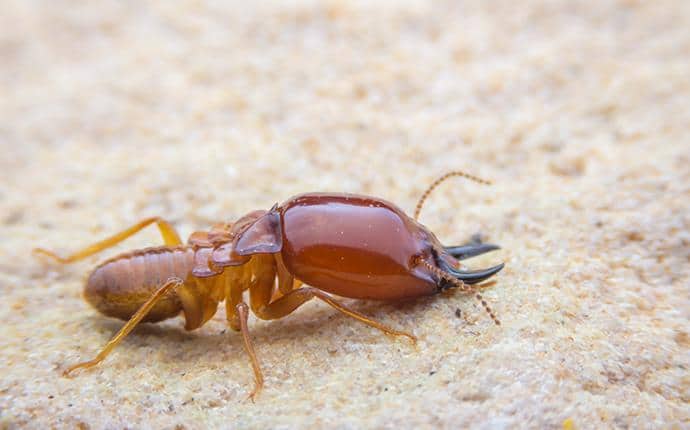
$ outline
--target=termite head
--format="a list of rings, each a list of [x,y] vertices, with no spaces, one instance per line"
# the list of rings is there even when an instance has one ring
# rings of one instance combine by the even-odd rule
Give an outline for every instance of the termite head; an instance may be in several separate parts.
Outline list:
[[[456,288],[465,293],[471,293],[479,301],[496,325],[500,325],[500,322],[486,301],[473,285],[486,280],[503,269],[504,263],[488,268],[477,270],[464,270],[461,265],[460,260],[477,256],[500,248],[496,245],[483,243],[478,238],[467,244],[458,246],[442,246],[433,234],[429,232],[430,238],[430,255],[419,255],[415,262],[416,267],[425,270],[435,280],[438,292]],[[424,227],[423,231],[428,232]]]
[[[485,281],[503,269],[504,263],[487,268],[476,270],[464,270],[460,261],[500,249],[497,245],[482,242],[480,238],[475,237],[472,242],[463,245],[445,246],[424,226],[418,223],[419,233],[428,247],[418,259],[433,266],[432,272],[436,273],[436,281],[440,291],[456,287],[461,284],[453,280],[459,281],[463,284],[471,285]]]
[[[460,260],[477,256],[500,248],[496,245],[482,243],[480,239],[475,237],[472,242],[464,245],[443,247],[436,237],[424,227],[420,226],[431,238],[434,267],[428,268],[439,275],[439,283],[442,289],[452,288],[464,284],[472,285],[484,281],[500,271],[505,266],[502,264],[481,270],[469,271],[460,269]],[[451,177],[463,177],[485,185],[490,185],[489,181],[474,176],[461,171],[452,171],[445,174],[432,183],[423,193],[416,206],[414,214],[414,221],[418,220],[423,205],[431,192],[439,185]],[[430,264],[427,260],[425,264]]]
[[[482,242],[480,237],[474,236],[471,242],[463,245],[449,246],[444,246],[435,235],[427,227],[416,221],[411,221],[414,225],[413,232],[419,242],[425,244],[424,248],[416,258],[432,265],[438,273],[443,272],[464,283],[470,285],[479,283],[488,279],[503,269],[504,263],[488,268],[477,270],[464,270],[460,261],[500,249],[497,245]],[[452,283],[445,277],[436,276],[436,281],[442,291],[458,285]],[[413,265],[417,264],[416,260]]]

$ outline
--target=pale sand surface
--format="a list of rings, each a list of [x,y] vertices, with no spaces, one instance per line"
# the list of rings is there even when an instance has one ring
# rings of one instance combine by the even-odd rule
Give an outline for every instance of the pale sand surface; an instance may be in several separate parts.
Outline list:
[[[177,428],[465,428],[555,428],[572,423],[577,428],[688,428],[690,421],[690,1],[501,1],[350,3],[313,1],[255,5],[219,2],[38,2],[5,0],[0,7],[0,294],[0,427]],[[30,257],[31,248],[40,244],[67,253],[150,215],[163,215],[185,235],[309,190],[347,191],[379,195],[411,211],[420,193],[437,175],[457,167],[496,181],[490,189],[456,179],[433,194],[421,218],[447,244],[459,243],[478,232],[505,249],[471,262],[474,268],[505,260],[506,268],[485,293],[504,324],[496,328],[473,299],[455,294],[396,305],[348,302],[380,321],[413,331],[420,339],[418,349],[387,337],[316,302],[280,321],[249,320],[267,382],[256,404],[244,401],[253,379],[239,336],[225,328],[223,310],[197,332],[184,332],[182,319],[139,327],[103,365],[70,379],[60,376],[65,366],[93,356],[122,324],[99,315],[80,298],[83,278],[98,261],[119,251],[161,243],[153,228],[102,255],[61,268]]]

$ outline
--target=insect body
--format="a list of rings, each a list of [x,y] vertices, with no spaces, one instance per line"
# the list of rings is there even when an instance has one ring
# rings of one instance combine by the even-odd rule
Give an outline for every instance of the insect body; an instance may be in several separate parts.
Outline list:
[[[316,297],[343,313],[389,334],[416,339],[413,335],[381,324],[337,302],[330,294],[352,298],[383,300],[397,300],[431,295],[452,287],[476,295],[497,325],[498,320],[472,285],[487,279],[502,269],[503,264],[482,270],[470,271],[459,269],[459,260],[497,249],[496,245],[473,243],[462,246],[444,247],[429,230],[391,203],[372,197],[333,193],[312,193],[296,196],[267,211],[253,211],[233,223],[215,225],[209,232],[193,232],[186,245],[182,243],[174,229],[161,218],[150,218],[116,235],[65,258],[41,249],[36,251],[64,263],[74,262],[114,245],[154,222],[160,230],[166,245],[121,254],[97,266],[87,280],[84,292],[85,299],[103,314],[128,321],[95,359],[69,367],[65,373],[97,365],[140,322],[155,322],[183,314],[187,331],[200,327],[214,315],[220,302],[225,301],[228,325],[241,333],[254,370],[256,382],[251,398],[261,389],[264,380],[246,327],[249,307],[258,318],[269,320],[284,317],[312,298]],[[416,206],[415,219],[430,191],[449,176],[462,176],[485,182],[461,172],[452,172],[435,181]],[[243,293],[249,290],[249,306],[243,300]]]

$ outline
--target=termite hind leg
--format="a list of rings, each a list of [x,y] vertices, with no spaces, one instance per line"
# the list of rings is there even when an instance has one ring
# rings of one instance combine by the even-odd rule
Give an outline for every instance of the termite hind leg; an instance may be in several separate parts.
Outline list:
[[[254,348],[253,343],[250,338],[247,324],[249,312],[249,308],[245,302],[239,302],[236,307],[236,311],[239,318],[240,326],[240,330],[243,338],[245,350],[249,356],[255,377],[255,386],[252,392],[249,394],[248,399],[254,400],[263,387],[264,380]]]
[[[62,373],[66,376],[78,369],[82,368],[84,369],[94,367],[105,359],[112,351],[135,327],[167,292],[183,283],[183,281],[177,278],[171,278],[157,290],[139,309],[132,317],[106,345],[94,359],[76,364],[70,367]]]
[[[67,264],[75,262],[114,246],[135,234],[144,228],[151,224],[156,223],[166,246],[177,246],[183,244],[178,234],[171,224],[159,217],[154,217],[145,219],[134,225],[112,236],[84,248],[67,257],[61,257],[50,251],[40,248],[36,248],[32,251],[36,254],[47,256],[63,264]]]

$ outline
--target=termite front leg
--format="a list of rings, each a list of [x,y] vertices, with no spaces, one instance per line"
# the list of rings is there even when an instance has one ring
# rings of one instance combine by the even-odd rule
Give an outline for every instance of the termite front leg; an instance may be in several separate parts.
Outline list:
[[[281,318],[291,313],[300,306],[313,298],[317,298],[342,313],[372,327],[384,332],[386,334],[394,336],[403,336],[409,338],[412,342],[416,344],[417,338],[413,335],[407,332],[398,330],[370,318],[338,302],[330,295],[322,291],[312,287],[300,287],[284,296],[272,303],[262,308],[260,312],[255,312],[259,318],[269,320]]]
[[[311,287],[301,287],[289,292],[274,302],[270,302],[271,296],[272,283],[265,282],[256,284],[250,290],[252,309],[257,317],[266,320],[279,319],[291,313],[303,304],[315,297],[321,300],[342,313],[390,335],[407,337],[414,343],[416,343],[416,337],[409,333],[397,330],[361,314],[338,302],[330,295],[318,289]],[[281,271],[277,272],[281,277]]]
[[[90,368],[102,362],[112,351],[134,328],[147,314],[166,293],[177,286],[182,285],[183,281],[177,278],[171,278],[156,291],[139,309],[132,317],[106,345],[94,359],[76,364],[68,368],[63,374],[67,376],[75,370],[82,368]]]
[[[63,264],[67,264],[75,262],[114,246],[140,231],[141,230],[151,224],[156,223],[166,246],[177,246],[183,244],[178,234],[171,224],[159,217],[151,217],[143,220],[135,225],[124,230],[112,236],[84,248],[67,257],[61,257],[50,251],[40,248],[33,249],[33,253],[47,256]]]

